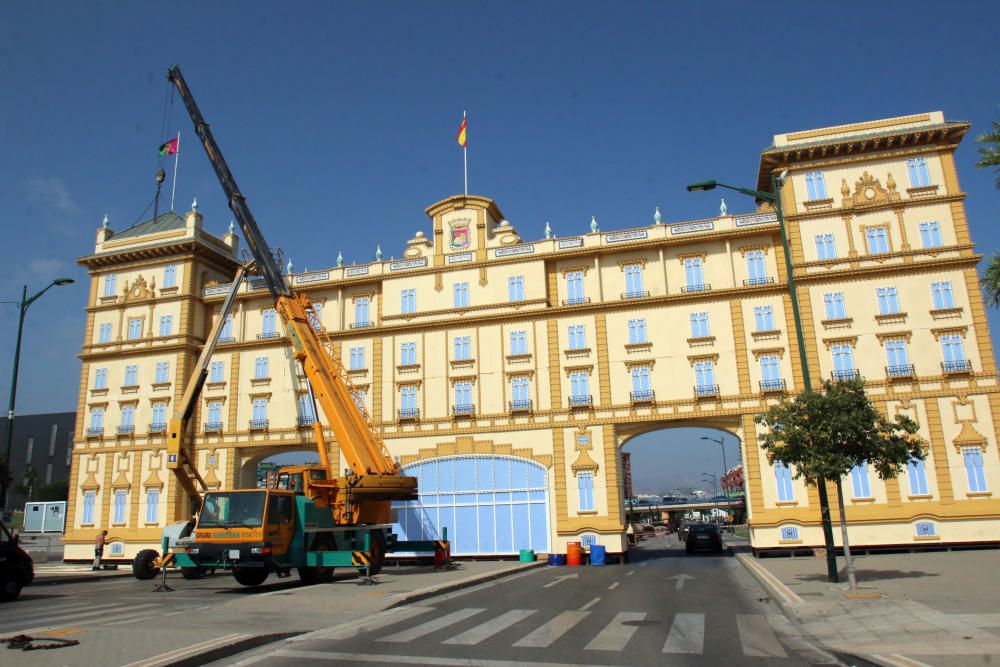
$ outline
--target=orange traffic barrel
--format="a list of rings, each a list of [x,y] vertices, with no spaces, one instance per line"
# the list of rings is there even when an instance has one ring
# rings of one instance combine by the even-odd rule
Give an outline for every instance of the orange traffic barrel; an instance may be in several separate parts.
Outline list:
[[[567,547],[566,566],[580,566],[582,561],[582,551],[580,542],[568,542]]]

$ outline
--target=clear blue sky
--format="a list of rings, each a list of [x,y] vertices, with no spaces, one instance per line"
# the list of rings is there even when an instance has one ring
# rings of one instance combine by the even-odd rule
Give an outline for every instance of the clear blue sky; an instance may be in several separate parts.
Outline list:
[[[928,3],[755,4],[737,3],[632,3],[616,10],[610,3],[367,3],[227,2],[193,3],[4,3],[0,10],[0,201],[2,209],[0,300],[17,300],[24,282],[35,292],[57,275],[70,275],[78,284],[50,291],[30,309],[19,387],[18,413],[75,410],[87,278],[72,260],[92,251],[95,231],[106,212],[117,231],[137,221],[152,197],[157,145],[180,128],[183,142],[176,208],[185,210],[196,196],[209,229],[222,234],[229,220],[224,198],[178,102],[163,133],[166,68],[180,63],[269,241],[292,257],[297,269],[327,267],[341,250],[347,261],[370,261],[379,243],[386,257],[398,256],[415,230],[430,230],[423,208],[462,189],[462,156],[454,141],[462,110],[468,110],[470,191],[493,198],[524,238],[540,238],[546,219],[558,235],[583,232],[594,214],[604,230],[648,224],[657,205],[668,222],[703,217],[717,212],[718,197],[685,193],[685,183],[707,178],[754,186],[759,153],[776,133],[941,109],[949,120],[971,120],[975,136],[998,117],[998,3]],[[957,153],[973,239],[982,253],[1000,246],[993,174],[975,168],[976,151],[970,136]],[[0,405],[6,405],[17,320],[16,307],[0,304]],[[730,212],[750,209],[751,201],[729,198]],[[670,453],[697,446],[668,443]],[[669,441],[669,431],[649,438]]]

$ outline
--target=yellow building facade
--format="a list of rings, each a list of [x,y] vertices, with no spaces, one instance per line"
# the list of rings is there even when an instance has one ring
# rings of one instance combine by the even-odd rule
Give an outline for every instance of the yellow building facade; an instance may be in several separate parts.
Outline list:
[[[822,546],[817,494],[759,450],[754,416],[783,395],[802,390],[802,373],[777,215],[766,203],[753,213],[671,223],[656,215],[647,226],[606,232],[594,220],[584,234],[525,241],[490,198],[456,195],[428,207],[432,231],[407,240],[400,259],[286,275],[286,280],[315,303],[361,403],[379,426],[391,454],[420,481],[421,501],[397,506],[396,531],[416,540],[447,527],[456,554],[564,552],[569,540],[603,545],[614,554],[625,546],[621,447],[638,434],[679,425],[725,429],[741,440],[752,541],[755,549]],[[862,467],[843,480],[853,544],[868,545],[986,542],[1000,534],[1000,502],[990,494],[1000,478],[997,375],[953,153],[969,127],[932,113],[782,135],[761,155],[758,190],[770,190],[772,173],[778,178],[812,382],[862,376],[877,407],[889,414],[906,413],[920,422],[928,459],[886,482]],[[158,546],[163,525],[187,517],[188,505],[165,466],[165,428],[235,272],[238,240],[231,231],[220,239],[204,231],[200,214],[194,209],[183,217],[170,213],[116,234],[102,226],[93,253],[78,260],[92,275],[65,543],[67,559],[88,559],[97,530],[110,530],[112,557],[131,558],[139,549]],[[310,449],[312,415],[305,379],[297,368],[263,286],[250,281],[241,288],[194,417],[193,439],[200,469],[211,486],[253,486],[258,462],[281,451]]]

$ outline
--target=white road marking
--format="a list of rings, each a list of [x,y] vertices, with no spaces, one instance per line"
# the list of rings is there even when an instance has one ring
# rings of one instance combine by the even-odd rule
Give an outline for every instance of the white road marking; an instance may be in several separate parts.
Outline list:
[[[0,631],[6,634],[30,634],[44,630],[68,624],[79,624],[87,622],[93,617],[105,616],[112,613],[119,612],[131,616],[137,610],[162,607],[158,602],[136,606],[106,605],[99,608],[91,607],[91,611],[85,612],[77,612],[41,618],[33,618],[32,621],[44,621],[46,625],[16,630],[10,629],[14,624],[8,624],[0,627]]]
[[[683,589],[684,583],[687,580],[694,580],[694,577],[683,573],[668,577],[668,580],[676,580],[675,586],[675,590],[679,590]]]
[[[483,608],[465,608],[440,617],[389,636],[376,640],[381,642],[404,643],[442,629],[448,626],[485,611]]]
[[[182,658],[200,654],[218,647],[239,642],[252,637],[252,635],[246,634],[235,633],[178,649],[142,660],[127,664],[123,667],[154,667],[171,664]]]
[[[641,621],[647,615],[643,612],[619,612],[614,618],[611,623],[602,630],[584,649],[589,650],[622,651],[633,635],[638,630],[638,626],[627,626],[623,624],[628,621]]]
[[[737,614],[736,619],[744,656],[757,657],[788,657],[782,645],[775,635],[765,616],[757,615]]]
[[[580,611],[564,611],[548,622],[512,645],[518,647],[543,648],[548,647],[590,614],[590,612]]]
[[[648,561],[644,561],[640,563],[640,567],[645,567],[648,563]]]
[[[613,582],[608,588],[608,590],[613,590],[618,587],[620,582]]]
[[[635,571],[633,570],[631,570],[626,573],[626,576],[630,576],[634,574]]]
[[[577,579],[579,575],[574,573],[575,574],[570,574],[561,576],[556,578],[551,582],[543,586],[543,588],[548,588],[556,585],[566,580],[571,579]]]
[[[430,665],[444,667],[582,667],[576,663],[561,663],[474,659],[470,658],[449,658],[429,656],[378,655],[367,653],[346,653],[318,651],[290,650],[285,649],[269,653],[267,657],[284,657],[318,661],[396,663],[420,665]],[[614,666],[590,664],[585,667],[614,667]]]
[[[360,623],[356,621],[349,621],[331,628],[309,633],[290,639],[289,641],[302,641],[306,639],[323,639],[342,640],[352,638],[362,633],[382,628],[408,619],[435,609],[434,607],[424,606],[412,606],[388,610]]]
[[[893,667],[932,667],[931,665],[905,656],[901,654],[872,654],[868,656]]]
[[[536,610],[519,610],[515,609],[507,612],[489,621],[444,641],[443,644],[470,645],[475,645],[504,630],[536,612]]]
[[[600,597],[596,597],[589,602],[582,606],[578,611],[586,611],[599,602],[601,599]]]
[[[663,653],[678,653],[699,654],[703,653],[705,624],[704,614],[677,613],[674,618],[668,637],[663,648]]]

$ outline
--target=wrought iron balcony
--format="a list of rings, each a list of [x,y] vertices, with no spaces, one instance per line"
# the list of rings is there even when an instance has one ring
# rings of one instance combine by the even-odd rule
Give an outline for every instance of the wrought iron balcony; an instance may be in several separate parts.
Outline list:
[[[704,283],[685,285],[681,288],[682,293],[694,293],[706,291],[710,291],[712,289],[710,284]]]
[[[204,433],[221,433],[223,429],[223,425],[222,422],[206,422],[204,425]]]
[[[274,339],[279,337],[279,334],[276,330],[271,332],[264,332],[257,334],[256,338],[259,340]]]
[[[315,416],[297,416],[297,426],[310,426],[316,422]]]
[[[117,427],[117,435],[133,435],[135,431],[134,425],[121,425]]]
[[[529,399],[525,399],[521,400],[512,400],[509,404],[510,412],[531,412],[533,408],[533,402]]]
[[[249,430],[254,431],[264,431],[268,430],[269,424],[269,420],[265,419],[250,419],[249,422]]]
[[[968,373],[972,371],[972,365],[970,360],[954,360],[952,361],[945,361],[941,363],[942,371],[945,373]]]
[[[366,321],[364,322],[355,322],[350,324],[349,327],[352,329],[364,329],[373,327],[374,323],[371,321]]]
[[[895,378],[913,377],[915,374],[915,370],[913,365],[894,365],[885,367],[886,377]]]
[[[589,395],[571,395],[569,398],[569,403],[570,407],[588,407],[592,405],[592,396],[588,394]]]
[[[401,421],[415,421],[419,419],[419,408],[400,408],[398,411],[398,419]]]
[[[235,338],[231,335],[227,336],[224,336],[220,337],[218,342],[221,344],[226,343],[230,343],[235,342]]]
[[[574,297],[562,301],[562,306],[574,305],[578,305],[589,304],[592,300],[588,297]]]
[[[104,431],[103,426],[99,426],[97,427],[90,427],[86,429],[86,437],[99,437],[103,435]]]
[[[761,285],[772,284],[776,281],[774,277],[759,277],[755,278],[743,279],[743,286],[756,286]]]
[[[709,397],[718,396],[720,393],[718,384],[703,384],[694,386],[694,392],[696,397]]]
[[[452,416],[473,416],[475,413],[475,408],[474,404],[462,404],[460,405],[456,405],[452,407]]]
[[[631,291],[629,292],[621,293],[621,299],[632,299],[645,298],[650,296],[649,291]]]
[[[860,378],[860,372],[856,369],[849,369],[845,370],[834,370],[831,374],[831,379],[835,382],[841,382],[854,380]]]
[[[630,399],[632,403],[650,403],[655,402],[655,392],[652,390],[644,390],[642,391],[634,391],[630,392]]]
[[[158,434],[165,433],[166,429],[166,422],[162,423],[151,423],[148,428],[148,433],[153,434]]]
[[[772,379],[770,380],[763,380],[759,382],[761,393],[776,392],[780,392],[785,391],[786,387],[785,379]]]

